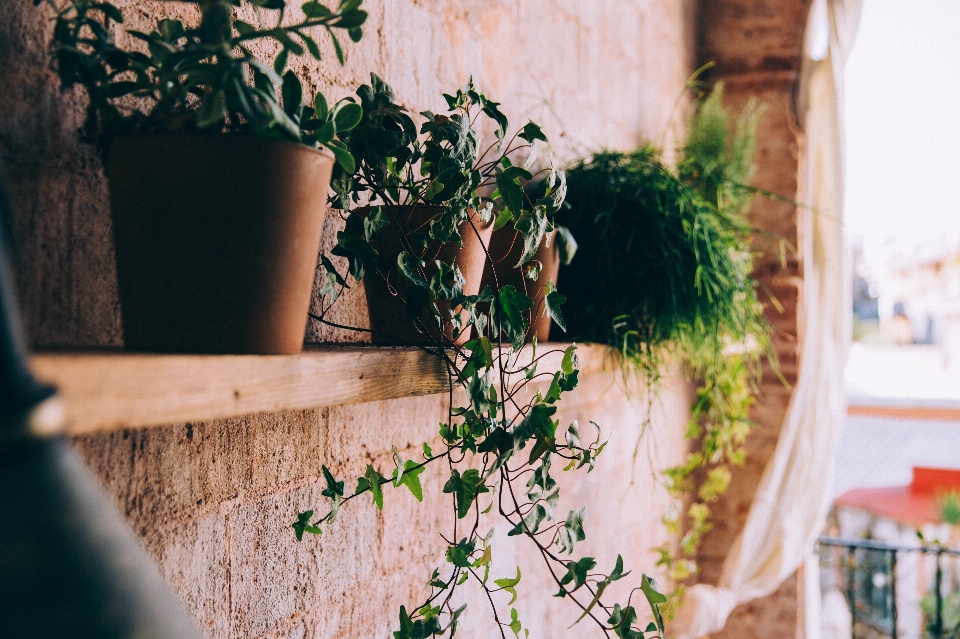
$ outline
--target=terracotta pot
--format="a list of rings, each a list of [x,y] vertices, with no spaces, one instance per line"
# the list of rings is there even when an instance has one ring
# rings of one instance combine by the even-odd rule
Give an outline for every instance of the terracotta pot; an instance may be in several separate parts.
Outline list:
[[[556,285],[560,266],[560,258],[555,231],[544,238],[531,261],[539,261],[542,266],[537,280],[528,280],[516,266],[523,254],[523,239],[521,234],[512,227],[508,226],[493,232],[489,250],[493,266],[486,263],[482,286],[488,285],[494,289],[494,272],[496,276],[496,281],[500,287],[510,284],[533,300],[532,317],[526,336],[528,343],[536,334],[538,342],[548,342],[552,321],[545,311],[546,282],[551,281]],[[549,236],[551,246],[546,245]]]
[[[112,144],[107,163],[114,228],[124,340],[128,349],[163,352],[284,354],[301,352],[317,261],[328,187],[334,160],[332,154],[293,143],[237,135],[145,134],[119,138]]]
[[[442,213],[443,208],[436,206],[383,206],[382,211],[395,222],[380,230],[383,237],[370,242],[379,253],[379,273],[367,273],[364,280],[373,343],[385,345],[435,345],[440,337],[440,330],[431,312],[424,310],[416,320],[409,318],[404,300],[408,282],[398,273],[397,260],[403,248],[398,226],[406,232],[426,233],[430,221]],[[440,244],[434,241],[418,254],[424,259],[427,280],[437,272],[434,262],[438,259],[446,263],[456,262],[466,282],[463,287],[466,295],[479,294],[486,254],[485,247],[489,242],[492,224],[483,225],[472,211],[476,232],[469,222],[462,224],[459,229],[463,242],[462,248],[455,243]],[[445,338],[459,345],[463,344],[470,338],[471,330],[466,330],[454,339],[452,333],[452,325],[445,326]],[[438,302],[438,306],[444,314],[450,311],[450,302]],[[370,209],[364,208],[355,212],[363,217]]]

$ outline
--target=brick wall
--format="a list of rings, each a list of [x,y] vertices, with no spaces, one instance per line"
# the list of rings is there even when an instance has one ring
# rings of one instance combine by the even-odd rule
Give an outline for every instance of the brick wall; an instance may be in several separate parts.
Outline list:
[[[709,77],[725,81],[727,102],[737,110],[753,98],[767,105],[759,126],[754,185],[792,199],[798,194],[800,153],[802,141],[795,112],[795,94],[801,60],[803,31],[810,0],[712,0],[701,3],[698,18],[698,62],[717,62]],[[797,256],[788,252],[784,262],[776,249],[779,238],[799,248],[803,220],[799,209],[787,202],[756,198],[749,214],[752,225],[771,234],[756,244],[755,275],[759,281],[768,318],[776,331],[774,342],[782,375],[792,384],[796,381],[803,264]],[[747,462],[735,470],[729,490],[714,507],[714,528],[705,538],[700,553],[701,581],[716,583],[729,548],[742,529],[763,470],[774,451],[791,393],[767,366],[759,390],[758,401],[752,415],[757,426],[747,439]],[[763,639],[790,637],[799,632],[798,578],[794,574],[773,595],[738,607],[716,638]],[[769,301],[773,295],[781,309]]]

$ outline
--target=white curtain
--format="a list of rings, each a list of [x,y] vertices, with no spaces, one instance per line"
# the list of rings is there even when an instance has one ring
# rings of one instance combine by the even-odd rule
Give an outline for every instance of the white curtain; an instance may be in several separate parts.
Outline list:
[[[848,347],[850,294],[843,247],[843,132],[842,127],[843,69],[854,40],[860,16],[861,0],[815,0],[809,22],[799,104],[805,144],[802,190],[798,199],[812,209],[805,211],[808,221],[802,232],[804,280],[801,326],[802,340],[799,375],[774,453],[765,469],[742,532],[726,558],[717,587],[701,584],[688,588],[671,633],[681,639],[693,639],[722,630],[735,606],[773,593],[805,561],[822,529],[830,503],[833,451],[844,419],[846,405],[843,372]],[[808,628],[807,637],[819,637],[819,628]],[[827,24],[829,32],[815,31]]]

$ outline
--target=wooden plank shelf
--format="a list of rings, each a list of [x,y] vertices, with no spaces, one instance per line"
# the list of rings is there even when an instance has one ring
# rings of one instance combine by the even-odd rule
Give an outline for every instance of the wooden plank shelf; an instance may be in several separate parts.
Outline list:
[[[413,347],[331,346],[310,347],[299,355],[173,355],[130,353],[121,351],[39,352],[32,357],[32,368],[39,378],[58,387],[66,414],[65,431],[72,435],[129,428],[224,418],[250,414],[341,405],[439,393],[449,391],[448,373],[440,358]],[[603,369],[607,350],[603,345],[586,345],[578,348],[582,374]],[[566,344],[543,344],[538,349],[538,356],[548,353],[539,366],[540,371],[557,369]],[[529,361],[529,347],[518,358]]]

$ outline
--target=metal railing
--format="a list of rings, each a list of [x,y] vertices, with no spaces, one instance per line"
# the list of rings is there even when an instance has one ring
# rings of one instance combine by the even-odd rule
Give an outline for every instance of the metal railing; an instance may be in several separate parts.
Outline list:
[[[818,540],[820,553],[821,587],[824,591],[832,588],[842,592],[851,613],[851,639],[960,639],[960,550],[952,549],[938,543],[914,546],[894,545],[874,540],[823,537]]]

